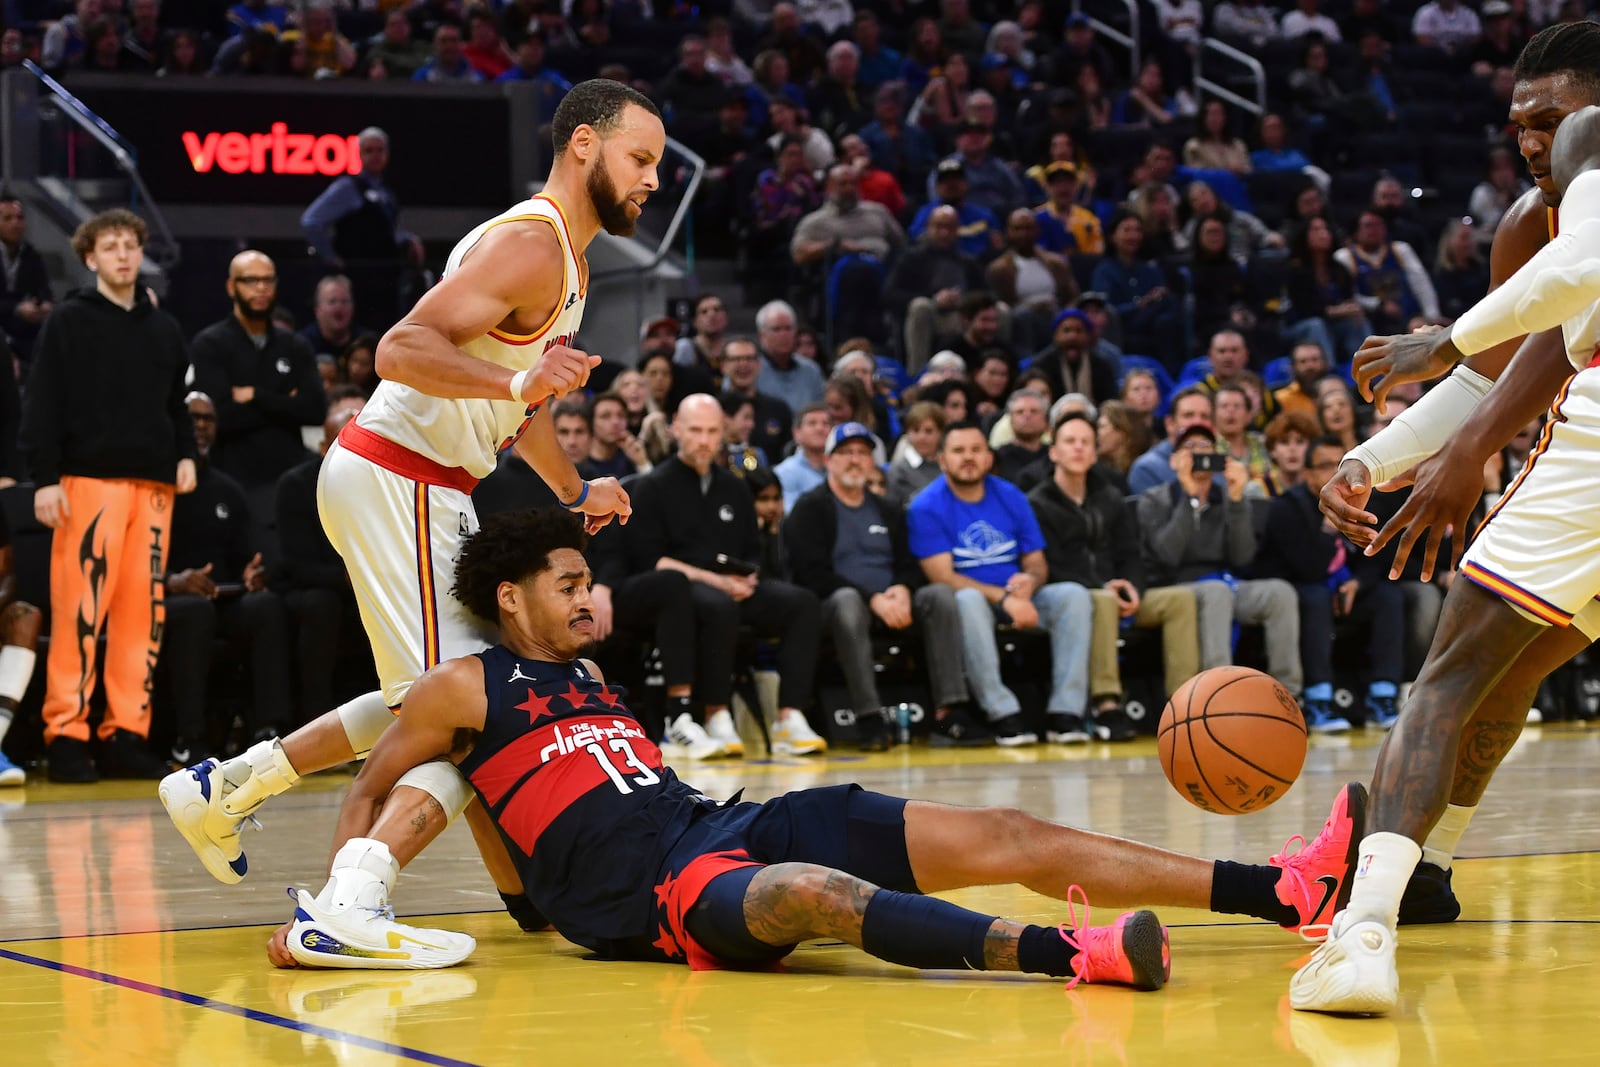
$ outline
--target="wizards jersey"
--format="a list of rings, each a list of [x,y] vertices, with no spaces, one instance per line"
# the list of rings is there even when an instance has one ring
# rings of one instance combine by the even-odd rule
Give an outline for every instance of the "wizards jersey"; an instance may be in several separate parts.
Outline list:
[[[661,753],[623,703],[624,691],[595,680],[578,661],[561,663],[523,659],[497,644],[478,654],[484,666],[487,707],[482,735],[459,767],[501,830],[531,900],[567,939],[597,951],[653,933],[652,891],[663,858],[696,819],[720,807],[683,783],[663,763]]]

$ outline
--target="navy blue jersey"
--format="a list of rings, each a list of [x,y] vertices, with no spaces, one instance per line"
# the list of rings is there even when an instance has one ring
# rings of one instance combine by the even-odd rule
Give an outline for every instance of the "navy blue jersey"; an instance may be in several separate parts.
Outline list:
[[[624,691],[595,680],[577,660],[563,663],[522,659],[500,644],[477,654],[484,667],[487,705],[483,734],[459,767],[499,826],[531,900],[563,935],[578,944],[606,954],[656,934],[652,893],[664,858],[697,818],[719,807],[677,778],[623,701]]]

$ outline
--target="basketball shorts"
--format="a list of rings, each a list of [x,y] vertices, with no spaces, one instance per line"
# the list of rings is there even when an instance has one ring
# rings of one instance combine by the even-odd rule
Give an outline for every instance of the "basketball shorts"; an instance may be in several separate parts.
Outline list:
[[[742,803],[721,808],[698,820],[668,853],[652,896],[657,941],[642,947],[641,958],[687,963],[692,969],[767,967],[789,953],[794,946],[770,946],[749,935],[743,916],[744,891],[762,866],[788,862],[806,863],[841,870],[880,887],[905,892],[917,892],[905,846],[904,799],[871,792],[853,784],[795,791],[760,804]]]
[[[318,484],[318,507],[325,531],[346,564],[386,701],[392,709],[401,704],[413,680],[442,660],[475,654],[494,642],[493,626],[474,617],[450,592],[454,584],[454,564],[464,539],[479,528],[470,495],[458,489],[419,481],[388,470],[335,442],[326,453]]]
[[[1527,462],[1483,524],[1463,557],[1462,575],[1504,599],[1526,617],[1548,625],[1575,626],[1590,640],[1600,639],[1600,491],[1595,465],[1600,453],[1600,369],[1590,368],[1577,373],[1557,396],[1550,419]]]

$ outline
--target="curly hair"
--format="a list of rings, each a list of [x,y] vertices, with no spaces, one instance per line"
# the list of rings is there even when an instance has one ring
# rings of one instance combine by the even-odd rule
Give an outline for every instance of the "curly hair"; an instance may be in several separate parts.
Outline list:
[[[502,582],[519,583],[542,572],[549,564],[549,554],[558,549],[583,550],[588,541],[579,515],[563,510],[544,508],[494,514],[485,517],[479,530],[464,540],[457,560],[453,595],[475,615],[491,622],[498,621],[497,589]]]
[[[140,247],[144,246],[148,237],[148,228],[143,219],[127,209],[115,208],[96,214],[85,220],[78,226],[71,238],[71,247],[80,260],[93,252],[99,237],[105,233],[121,230],[131,231]]]

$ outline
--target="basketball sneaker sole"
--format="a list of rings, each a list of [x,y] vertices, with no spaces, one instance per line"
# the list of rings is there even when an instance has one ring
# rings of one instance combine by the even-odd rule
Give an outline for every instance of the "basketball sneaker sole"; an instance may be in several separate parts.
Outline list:
[[[290,889],[290,894],[297,904],[285,945],[295,961],[304,967],[389,970],[433,969],[454,966],[466,960],[477,945],[471,936],[448,931],[412,927],[367,910],[332,913],[323,912],[308,892]]]

